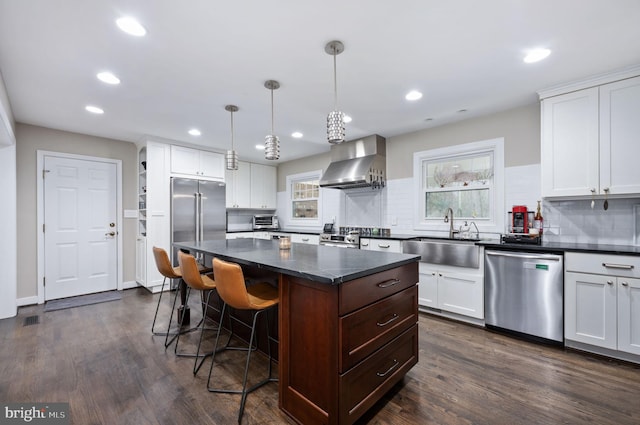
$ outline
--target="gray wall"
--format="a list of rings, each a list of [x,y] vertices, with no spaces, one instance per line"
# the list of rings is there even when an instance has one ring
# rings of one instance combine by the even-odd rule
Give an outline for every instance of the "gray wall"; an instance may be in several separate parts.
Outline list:
[[[36,168],[37,150],[42,150],[122,160],[123,181],[122,196],[124,209],[137,209],[137,148],[133,143],[56,130],[17,123],[16,129],[17,197],[17,209],[18,213],[17,224],[18,232],[17,251],[18,255],[17,268],[17,298],[37,296],[37,221],[36,186],[38,174]],[[123,249],[123,282],[135,280],[135,244],[136,232],[135,219],[123,219],[122,227]]]
[[[540,105],[537,103],[512,109],[493,114],[392,137],[386,137],[387,179],[396,179],[412,177],[413,167],[413,153],[431,149],[502,137],[505,139],[505,166],[509,167],[540,163]],[[326,153],[283,163],[278,166],[278,192],[286,191],[286,176],[318,169],[326,169],[330,161],[330,154]]]

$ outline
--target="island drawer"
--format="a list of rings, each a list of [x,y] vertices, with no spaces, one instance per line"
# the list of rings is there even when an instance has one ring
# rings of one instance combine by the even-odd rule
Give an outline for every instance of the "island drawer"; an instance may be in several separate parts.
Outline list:
[[[339,328],[341,343],[340,371],[344,372],[351,367],[371,354],[383,345],[389,342],[418,321],[418,312],[417,287],[415,285],[402,291],[349,314],[339,319]]]
[[[640,256],[630,256],[610,254],[602,254],[580,253],[569,252],[565,254],[565,271],[572,272],[586,273],[636,278],[640,278]]]
[[[405,265],[343,283],[339,285],[339,315],[344,315],[415,285],[418,283],[418,262],[413,262]]]
[[[339,384],[340,388],[340,424],[351,424],[367,410],[414,366],[418,361],[418,331],[417,324],[415,324],[399,336],[384,346],[368,358],[341,376]]]

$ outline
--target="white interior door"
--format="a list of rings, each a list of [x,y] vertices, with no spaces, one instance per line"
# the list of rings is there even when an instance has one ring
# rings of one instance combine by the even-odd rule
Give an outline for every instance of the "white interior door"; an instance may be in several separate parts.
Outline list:
[[[117,167],[114,163],[48,156],[44,156],[44,256],[45,300],[60,298],[117,289]]]

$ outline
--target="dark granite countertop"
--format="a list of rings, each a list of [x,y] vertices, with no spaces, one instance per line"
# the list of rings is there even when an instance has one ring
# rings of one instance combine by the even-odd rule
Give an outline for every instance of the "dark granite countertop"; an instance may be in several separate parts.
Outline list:
[[[397,234],[391,234],[387,236],[382,235],[378,234],[379,235],[361,235],[360,238],[378,239],[385,240],[409,240],[414,239],[420,237],[419,235]]]
[[[518,244],[503,244],[498,241],[483,241],[476,243],[487,248],[515,251],[546,252],[555,252],[559,253],[566,252],[579,252],[605,254],[628,255],[640,255],[640,246],[630,245],[618,245],[600,244],[580,243],[558,242],[544,242],[540,245]]]
[[[338,284],[403,265],[418,261],[421,256],[406,254],[366,251],[362,250],[292,243],[290,250],[280,250],[278,240],[242,239],[232,240],[214,240],[199,242],[191,242],[173,243],[175,247],[196,251],[203,252],[244,265],[259,267],[276,272],[329,284]]]
[[[226,233],[250,233],[255,231],[258,232],[264,231],[277,233],[300,234],[316,235],[320,235],[321,231],[302,231],[298,230],[282,229],[275,230],[271,229],[255,230],[248,229],[250,230],[230,230],[232,231],[227,230]]]

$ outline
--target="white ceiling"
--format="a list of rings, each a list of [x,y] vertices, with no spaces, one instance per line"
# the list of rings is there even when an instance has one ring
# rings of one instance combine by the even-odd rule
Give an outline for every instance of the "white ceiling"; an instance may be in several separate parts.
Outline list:
[[[346,127],[347,140],[375,133],[389,137],[538,101],[535,91],[568,81],[640,63],[640,0],[484,0],[404,0],[386,1],[354,0],[249,0],[243,1],[177,0],[0,0],[0,67],[16,122],[135,142],[148,136],[196,144],[222,151],[230,147],[230,116],[223,106],[234,103],[241,109],[234,114],[236,148],[241,159],[262,162],[264,153],[253,148],[270,132],[270,93],[263,85],[268,78],[278,80],[282,87],[274,93],[276,134],[281,138],[281,162],[327,151],[325,115],[333,108],[333,58],[324,51],[325,43],[338,38],[346,48],[337,58],[339,108],[354,118]],[[147,29],[147,36],[139,38],[126,35],[116,27],[115,20],[124,15],[136,16]],[[549,47],[553,53],[544,61],[534,64],[522,63],[526,50],[536,47]],[[105,70],[113,71],[123,81],[116,87],[97,81],[96,73]],[[425,93],[420,101],[408,102],[403,96],[413,88]],[[104,115],[92,115],[83,110],[88,103],[104,108]],[[203,131],[199,138],[186,133],[193,126]],[[302,140],[290,137],[293,130],[304,133]]]

